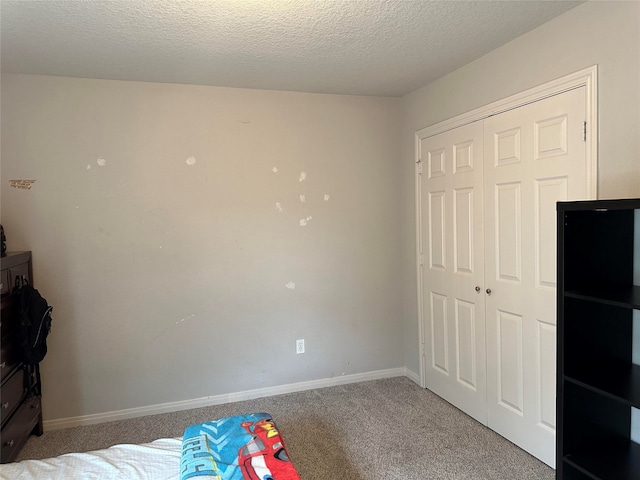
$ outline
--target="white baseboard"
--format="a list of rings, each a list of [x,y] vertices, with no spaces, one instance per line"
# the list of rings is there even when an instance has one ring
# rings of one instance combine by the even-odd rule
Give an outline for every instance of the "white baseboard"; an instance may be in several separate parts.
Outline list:
[[[417,373],[405,367],[405,371],[404,376],[405,376],[419,386],[421,386],[420,383],[420,375]]]
[[[326,387],[401,376],[406,376],[414,382],[419,383],[414,379],[415,373],[408,370],[404,367],[396,368],[363,373],[295,383],[256,389],[245,391],[153,405],[116,411],[50,420],[45,420],[42,425],[45,431],[55,430],[85,425],[89,425],[144,416],[178,411],[247,400]]]

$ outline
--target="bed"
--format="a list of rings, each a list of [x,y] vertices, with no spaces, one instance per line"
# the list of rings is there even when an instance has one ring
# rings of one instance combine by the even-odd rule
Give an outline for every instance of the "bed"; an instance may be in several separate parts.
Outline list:
[[[250,413],[192,425],[186,428],[182,438],[166,438],[139,445],[121,444],[106,449],[83,453],[72,453],[41,460],[26,460],[0,466],[0,480],[68,479],[159,480],[301,480],[289,458],[283,440],[271,416],[267,413]]]

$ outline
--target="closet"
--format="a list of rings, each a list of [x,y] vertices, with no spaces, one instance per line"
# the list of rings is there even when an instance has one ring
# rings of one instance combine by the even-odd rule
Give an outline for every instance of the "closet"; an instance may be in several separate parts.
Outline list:
[[[592,198],[594,189],[590,152],[587,141],[588,87],[578,86],[495,114],[491,111],[483,118],[457,126],[435,134],[433,127],[416,133],[417,187],[418,298],[421,328],[422,379],[424,386],[551,466],[555,465],[556,383],[556,201]]]

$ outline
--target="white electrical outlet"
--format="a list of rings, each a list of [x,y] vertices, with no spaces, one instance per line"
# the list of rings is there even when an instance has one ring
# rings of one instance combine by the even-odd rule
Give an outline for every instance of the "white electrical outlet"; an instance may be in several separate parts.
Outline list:
[[[297,340],[296,341],[296,354],[304,354],[305,352],[305,346],[304,339],[299,339]]]

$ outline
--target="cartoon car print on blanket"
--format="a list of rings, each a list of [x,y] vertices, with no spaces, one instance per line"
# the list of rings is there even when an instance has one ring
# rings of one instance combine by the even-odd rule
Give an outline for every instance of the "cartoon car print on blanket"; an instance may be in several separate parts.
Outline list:
[[[265,480],[298,479],[298,475],[290,461],[278,431],[272,419],[268,418],[253,422],[244,422],[240,425],[254,438],[241,449],[238,454],[239,462],[246,480]]]
[[[185,430],[183,437],[180,480],[301,480],[289,458],[283,440],[270,413],[251,413],[223,418],[189,426]]]

